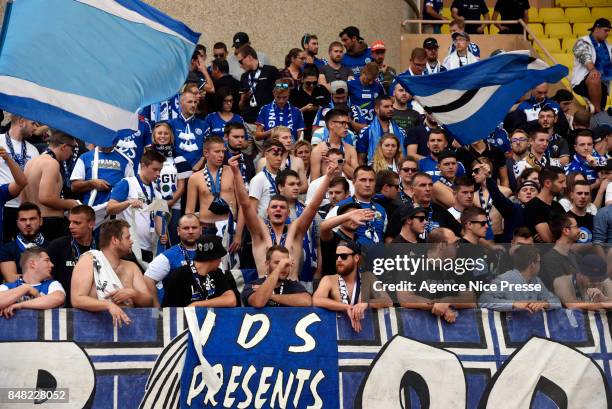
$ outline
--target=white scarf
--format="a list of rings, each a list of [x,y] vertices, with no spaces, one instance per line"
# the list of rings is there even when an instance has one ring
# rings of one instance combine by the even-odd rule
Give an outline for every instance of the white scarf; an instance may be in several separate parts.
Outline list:
[[[447,56],[444,62],[444,65],[448,70],[458,68],[479,61],[479,59],[472,54],[472,53],[468,51],[465,57],[463,57],[464,60],[467,59],[467,63],[463,63],[463,66],[460,62],[460,59],[456,50]]]
[[[120,289],[125,288],[102,251],[98,250],[91,250],[87,252],[93,256],[93,267],[94,283],[96,287],[96,293],[99,300],[107,300],[109,294]]]

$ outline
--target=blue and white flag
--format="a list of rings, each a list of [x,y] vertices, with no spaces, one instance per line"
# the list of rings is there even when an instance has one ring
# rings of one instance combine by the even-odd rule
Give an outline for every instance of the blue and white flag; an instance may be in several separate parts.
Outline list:
[[[61,130],[88,142],[109,147],[119,130],[138,130],[138,117],[136,113],[142,107],[167,99],[175,94],[187,77],[190,59],[200,34],[139,0],[17,0],[7,5],[0,44],[0,108]]]
[[[399,75],[397,79],[402,85],[423,107],[430,114],[464,145],[486,138],[504,118],[511,107],[529,90],[542,83],[556,83],[568,74],[568,70],[565,66],[557,65],[550,67],[543,61],[529,56],[528,51],[514,51],[500,54],[463,67],[432,75],[422,76]]]

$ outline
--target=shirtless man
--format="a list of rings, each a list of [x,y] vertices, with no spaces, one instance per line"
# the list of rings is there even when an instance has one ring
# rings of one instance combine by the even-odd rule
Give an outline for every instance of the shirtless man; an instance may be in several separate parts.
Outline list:
[[[234,195],[233,176],[228,167],[222,165],[225,158],[225,145],[223,139],[213,136],[206,139],[204,146],[205,165],[202,171],[194,173],[189,179],[187,193],[186,213],[194,213],[199,201],[199,218],[204,230],[204,234],[216,234],[215,222],[228,220],[228,212],[231,211],[233,215],[237,215]],[[227,210],[222,208],[216,202],[212,212],[210,207],[215,198],[223,199],[228,206]],[[242,176],[238,177],[242,180]]]
[[[288,168],[297,172],[300,179],[300,193],[305,193],[308,189],[308,179],[306,175],[306,171],[302,159],[292,154],[294,149],[294,145],[290,128],[283,126],[278,126],[272,129],[271,138],[279,140],[284,146],[286,151],[283,155],[280,170]],[[260,173],[267,164],[266,157],[261,157],[257,163],[256,171]]]
[[[130,254],[132,246],[132,241],[129,230],[129,224],[123,220],[118,219],[105,222],[100,228],[99,244],[101,251],[92,250],[83,254],[74,269],[71,284],[71,299],[73,307],[92,312],[108,311],[112,317],[114,326],[129,325],[131,321],[127,314],[123,311],[122,307],[149,307],[153,305],[153,297],[148,291],[141,272],[135,263],[120,259]],[[103,256],[112,269],[111,276],[115,274],[120,283],[113,285],[111,280],[106,281],[103,274],[99,274],[99,283],[95,281],[95,265],[105,265],[99,261]]]
[[[345,161],[343,171],[347,178],[352,179],[354,170],[358,165],[358,158],[357,153],[354,147],[342,140],[348,135],[348,129],[350,122],[350,116],[347,110],[340,108],[333,108],[326,113],[325,118],[325,122],[326,126],[329,131],[329,139],[317,145],[313,150],[311,156],[311,180],[315,180],[322,175],[323,163],[327,155],[328,149],[335,148],[344,153]]]
[[[46,239],[50,241],[56,238],[69,234],[68,223],[64,216],[64,212],[80,204],[76,199],[62,199],[61,194],[63,183],[63,179],[61,171],[61,163],[71,157],[74,150],[78,145],[74,138],[60,131],[54,131],[48,141],[49,147],[45,153],[29,161],[24,170],[28,183],[22,194],[22,200],[39,204],[43,218],[42,232]]]
[[[337,165],[329,165],[326,176],[311,201],[304,209],[301,215],[289,225],[285,223],[289,214],[289,206],[287,200],[283,196],[275,195],[270,199],[267,209],[267,219],[258,218],[256,207],[251,203],[240,174],[238,158],[236,155],[228,161],[234,175],[234,186],[238,202],[244,214],[246,225],[252,237],[252,248],[257,270],[260,276],[264,275],[267,270],[265,264],[265,258],[266,250],[273,245],[280,245],[285,247],[289,250],[291,258],[294,262],[289,279],[298,280],[297,265],[302,263],[303,239],[315,216],[322,200],[326,194],[331,177],[337,170]]]

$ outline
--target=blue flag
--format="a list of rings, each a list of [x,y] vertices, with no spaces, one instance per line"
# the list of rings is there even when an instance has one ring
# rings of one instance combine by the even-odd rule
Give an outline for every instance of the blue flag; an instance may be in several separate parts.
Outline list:
[[[504,118],[509,110],[527,91],[544,82],[555,83],[568,74],[568,69],[561,65],[549,66],[541,60],[531,57],[524,51],[504,53],[457,69],[431,75],[421,76],[400,75],[396,78],[402,85],[423,107],[430,114],[464,145],[486,138]]]
[[[0,44],[0,107],[10,112],[61,130],[85,141],[102,146],[110,146],[119,131],[138,130],[137,111],[143,107],[166,99],[175,94],[187,77],[190,59],[200,34],[139,0],[20,0],[7,4]]]

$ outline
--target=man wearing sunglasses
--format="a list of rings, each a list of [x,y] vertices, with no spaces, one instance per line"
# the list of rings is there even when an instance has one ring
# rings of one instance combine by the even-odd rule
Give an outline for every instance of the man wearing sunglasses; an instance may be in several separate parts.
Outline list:
[[[461,243],[468,244],[478,245],[480,241],[485,238],[488,226],[488,221],[486,213],[483,209],[476,207],[467,207],[462,213],[460,219],[463,229],[463,234],[460,240]]]
[[[318,80],[319,70],[313,65],[309,65],[304,67],[303,76],[303,81],[301,85],[296,88],[291,90],[290,101],[293,105],[299,108],[302,113],[305,122],[304,137],[307,141],[311,139],[315,117],[320,108],[329,105],[331,98],[329,91],[323,86],[318,84]]]
[[[62,173],[62,162],[72,157],[74,150],[78,145],[76,139],[60,131],[54,131],[48,141],[49,147],[44,154],[29,161],[26,165],[24,171],[28,184],[22,194],[22,200],[40,204],[43,221],[41,232],[48,241],[69,234],[68,223],[64,216],[64,212],[81,203],[75,199],[63,199],[61,194],[64,181]]]
[[[424,243],[426,242],[420,237],[424,231],[427,218],[426,210],[421,207],[413,207],[410,205],[404,205],[399,210],[400,218],[402,225],[401,232],[390,242],[393,243],[413,244]]]

